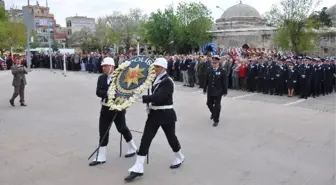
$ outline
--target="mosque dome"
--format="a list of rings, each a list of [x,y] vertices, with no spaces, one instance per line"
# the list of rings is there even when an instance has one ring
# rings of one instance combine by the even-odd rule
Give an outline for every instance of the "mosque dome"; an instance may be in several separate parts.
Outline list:
[[[336,27],[336,4],[332,6],[326,10],[326,13],[329,14],[332,21],[334,27]]]
[[[220,18],[216,20],[216,25],[219,31],[220,30],[231,29],[252,28],[259,27],[263,27],[266,25],[266,21],[262,17],[258,11],[253,7],[249,5],[241,3],[234,5],[230,7],[226,10],[224,12]]]
[[[334,15],[336,14],[336,4],[332,6],[325,11],[328,13]]]
[[[232,6],[226,10],[224,12],[221,17],[223,19],[229,19],[237,17],[253,17],[262,18],[259,12],[253,7],[249,5],[240,3],[233,6]]]

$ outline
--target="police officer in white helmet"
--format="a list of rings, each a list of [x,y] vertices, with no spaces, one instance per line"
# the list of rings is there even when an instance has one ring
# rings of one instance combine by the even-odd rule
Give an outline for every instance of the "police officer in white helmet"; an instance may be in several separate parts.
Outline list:
[[[126,158],[134,156],[136,152],[137,148],[135,144],[131,133],[126,124],[125,113],[126,115],[126,110],[120,111],[113,110],[109,110],[108,103],[107,105],[108,99],[108,92],[109,86],[111,82],[115,64],[113,59],[110,57],[106,57],[101,64],[103,70],[103,74],[99,76],[96,91],[96,95],[101,98],[101,103],[102,105],[100,113],[99,124],[99,134],[100,138],[99,141],[100,145],[98,150],[97,155],[94,159],[88,166],[94,166],[102,164],[106,162],[106,147],[108,143],[109,137],[109,128],[113,121],[119,133],[121,133],[128,144],[128,150],[125,156]],[[114,116],[116,118],[113,120]],[[103,136],[107,133],[105,137]]]
[[[174,84],[173,80],[169,77],[166,71],[167,67],[167,60],[163,58],[158,58],[154,61],[155,71],[157,76],[151,88],[153,94],[142,96],[143,103],[148,103],[150,104],[148,113],[148,117],[145,126],[139,150],[137,153],[137,158],[135,163],[129,170],[130,174],[124,180],[128,182],[132,181],[136,178],[143,175],[144,171],[144,162],[150,146],[152,141],[160,127],[162,128],[165,134],[170,146],[174,153],[174,159],[170,167],[172,169],[179,168],[184,160],[184,156],[181,152],[181,147],[179,141],[176,136],[175,131],[175,124],[177,120],[175,112],[173,108],[173,100]]]

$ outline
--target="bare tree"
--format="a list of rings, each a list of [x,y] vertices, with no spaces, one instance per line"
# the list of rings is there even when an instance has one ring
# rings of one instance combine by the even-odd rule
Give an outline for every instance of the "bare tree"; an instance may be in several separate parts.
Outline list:
[[[146,19],[147,16],[139,9],[130,9],[129,13],[127,14],[123,14],[120,12],[116,11],[111,14],[112,15],[106,16],[106,21],[108,25],[112,28],[112,30],[116,31],[120,33],[120,45],[124,46],[126,48],[127,52],[129,48],[136,43],[136,37],[139,33],[139,28],[141,21],[141,20]]]
[[[311,50],[316,47],[316,39],[312,31],[312,29],[315,27],[309,17],[315,10],[322,0],[280,0],[280,6],[273,5],[270,11],[265,14],[265,16],[268,20],[269,24],[277,26],[277,33],[275,39],[275,43],[282,49],[287,50],[294,51],[298,53]]]

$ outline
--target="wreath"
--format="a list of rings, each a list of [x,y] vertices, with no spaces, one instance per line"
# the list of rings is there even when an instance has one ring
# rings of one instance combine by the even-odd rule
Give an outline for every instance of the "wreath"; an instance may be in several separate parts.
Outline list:
[[[150,87],[152,83],[156,76],[155,71],[153,65],[149,65],[143,62],[135,62],[125,61],[124,63],[120,64],[118,68],[113,72],[112,77],[112,81],[108,91],[108,105],[110,108],[110,110],[116,110],[121,111],[126,109],[135,102],[138,97],[142,92]],[[141,69],[146,71],[146,75],[141,76],[141,84],[139,79],[136,79],[136,85],[131,85],[123,82],[127,79],[127,75],[133,75],[128,71],[131,71],[131,66],[137,65],[137,67],[141,65],[145,67]]]

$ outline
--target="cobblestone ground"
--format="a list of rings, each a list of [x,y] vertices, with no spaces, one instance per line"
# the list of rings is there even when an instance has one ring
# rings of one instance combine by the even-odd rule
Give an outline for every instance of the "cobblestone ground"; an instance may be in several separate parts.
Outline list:
[[[335,95],[331,95],[307,100],[258,94],[250,94],[238,91],[229,91],[228,97],[222,100],[222,112],[220,126],[213,128],[205,102],[206,97],[197,89],[187,88],[176,82],[175,107],[178,116],[177,133],[187,160],[179,170],[169,170],[172,153],[162,131],[159,132],[150,149],[150,164],[145,166],[145,176],[133,183],[140,185],[302,185],[335,185]],[[7,71],[0,71],[0,185],[115,185],[124,184],[123,179],[136,159],[119,158],[119,135],[113,126],[111,131],[107,163],[99,167],[89,167],[87,157],[97,146],[98,132],[99,100],[95,95],[97,75],[78,72],[69,72],[65,78],[60,71],[54,73],[47,70],[36,70],[27,75],[26,99],[28,107],[11,107],[8,102],[13,89],[11,85],[12,75]],[[142,131],[145,120],[145,106],[138,101],[128,109],[127,122],[131,129]],[[134,132],[135,141],[138,145],[142,135]]]

